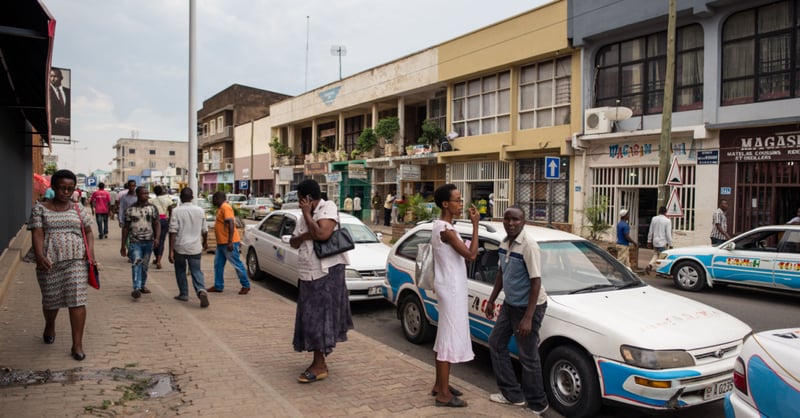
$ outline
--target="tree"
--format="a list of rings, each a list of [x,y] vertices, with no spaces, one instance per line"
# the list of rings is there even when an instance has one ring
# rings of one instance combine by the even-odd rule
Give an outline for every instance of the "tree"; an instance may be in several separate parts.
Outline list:
[[[53,175],[57,170],[58,172],[58,168],[56,163],[49,163],[45,166],[44,173],[46,175]]]

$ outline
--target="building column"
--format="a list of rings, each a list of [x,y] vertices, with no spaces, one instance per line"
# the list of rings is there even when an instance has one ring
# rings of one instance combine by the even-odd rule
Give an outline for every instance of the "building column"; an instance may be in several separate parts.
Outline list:
[[[345,122],[344,124],[345,117],[343,112],[338,113],[337,135],[336,142],[336,150],[344,150],[344,128]]]
[[[371,124],[370,128],[374,130],[377,124],[378,114],[378,107],[377,103],[373,103],[372,106],[372,111]]]
[[[318,149],[318,130],[317,119],[313,119],[312,122],[312,135],[311,139],[312,149],[312,153],[316,153]]]
[[[399,150],[403,150],[405,141],[405,97],[399,97],[397,103],[398,110],[399,128],[399,137],[398,141],[397,146]]]

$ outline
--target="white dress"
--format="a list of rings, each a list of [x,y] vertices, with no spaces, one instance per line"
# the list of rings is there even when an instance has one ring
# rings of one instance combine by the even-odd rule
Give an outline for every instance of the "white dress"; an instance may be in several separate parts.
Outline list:
[[[435,270],[435,277],[434,286],[438,303],[439,318],[436,339],[433,349],[437,353],[436,360],[457,363],[469,361],[474,358],[470,336],[469,323],[468,297],[466,264],[464,258],[459,254],[448,244],[442,242],[440,233],[446,229],[453,230],[453,225],[437,219],[433,225],[431,241],[434,250]]]

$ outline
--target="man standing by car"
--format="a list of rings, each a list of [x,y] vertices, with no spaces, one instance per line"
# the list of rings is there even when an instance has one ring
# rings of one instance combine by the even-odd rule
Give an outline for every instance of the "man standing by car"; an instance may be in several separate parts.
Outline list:
[[[172,210],[169,225],[169,244],[170,249],[168,258],[169,262],[174,264],[176,280],[179,290],[179,295],[174,298],[180,301],[188,301],[188,286],[186,274],[186,266],[188,262],[194,289],[201,302],[201,308],[209,307],[209,304],[204,282],[204,277],[201,267],[201,259],[202,251],[207,249],[207,226],[203,209],[193,204],[193,192],[191,188],[186,187],[180,192],[181,205]]]
[[[629,212],[626,208],[620,211],[620,218],[621,218],[616,227],[617,239],[616,243],[617,255],[617,260],[626,266],[630,268],[630,256],[629,247],[639,245],[630,237]]]
[[[712,223],[713,225],[710,237],[712,245],[716,246],[730,239],[730,235],[727,231],[727,219],[726,214],[728,207],[728,202],[724,199],[722,199],[718,208],[713,215]]]
[[[507,235],[500,246],[499,253],[500,257],[499,266],[493,289],[485,308],[485,315],[491,320],[494,316],[495,301],[501,290],[505,293],[505,298],[493,329],[489,338],[489,345],[493,368],[500,393],[490,395],[490,400],[498,403],[522,406],[527,404],[527,408],[538,414],[544,413],[549,407],[543,384],[541,361],[538,350],[539,340],[539,332],[547,306],[547,296],[541,282],[540,250],[536,241],[530,233],[524,232],[525,220],[524,211],[518,206],[510,206],[503,215],[503,225]],[[521,381],[517,379],[508,347],[512,335],[516,337],[520,362],[522,366]]]
[[[235,225],[235,216],[232,206],[227,202],[225,193],[221,191],[216,191],[212,197],[212,202],[217,208],[215,224],[215,234],[217,242],[214,261],[214,286],[208,289],[207,292],[220,293],[224,290],[224,279],[223,277],[226,261],[231,263],[236,272],[242,287],[239,292],[240,295],[246,295],[250,290],[250,285],[245,268],[240,258],[240,238]]]
[[[665,216],[668,210],[663,206],[659,208],[658,215],[651,220],[648,236],[648,248],[655,250],[648,264],[645,268],[647,276],[651,273],[654,264],[658,258],[661,252],[672,246],[672,222]]]

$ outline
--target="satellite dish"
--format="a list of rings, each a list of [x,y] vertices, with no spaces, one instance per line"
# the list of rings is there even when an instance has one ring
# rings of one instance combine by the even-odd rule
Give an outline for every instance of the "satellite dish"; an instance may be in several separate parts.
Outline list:
[[[618,121],[625,120],[631,117],[633,113],[632,109],[626,107],[620,106],[615,107],[606,107],[605,114],[607,119],[613,121]]]
[[[347,54],[347,50],[345,46],[343,45],[332,45],[330,49],[330,51],[331,55],[336,56],[346,56]]]

